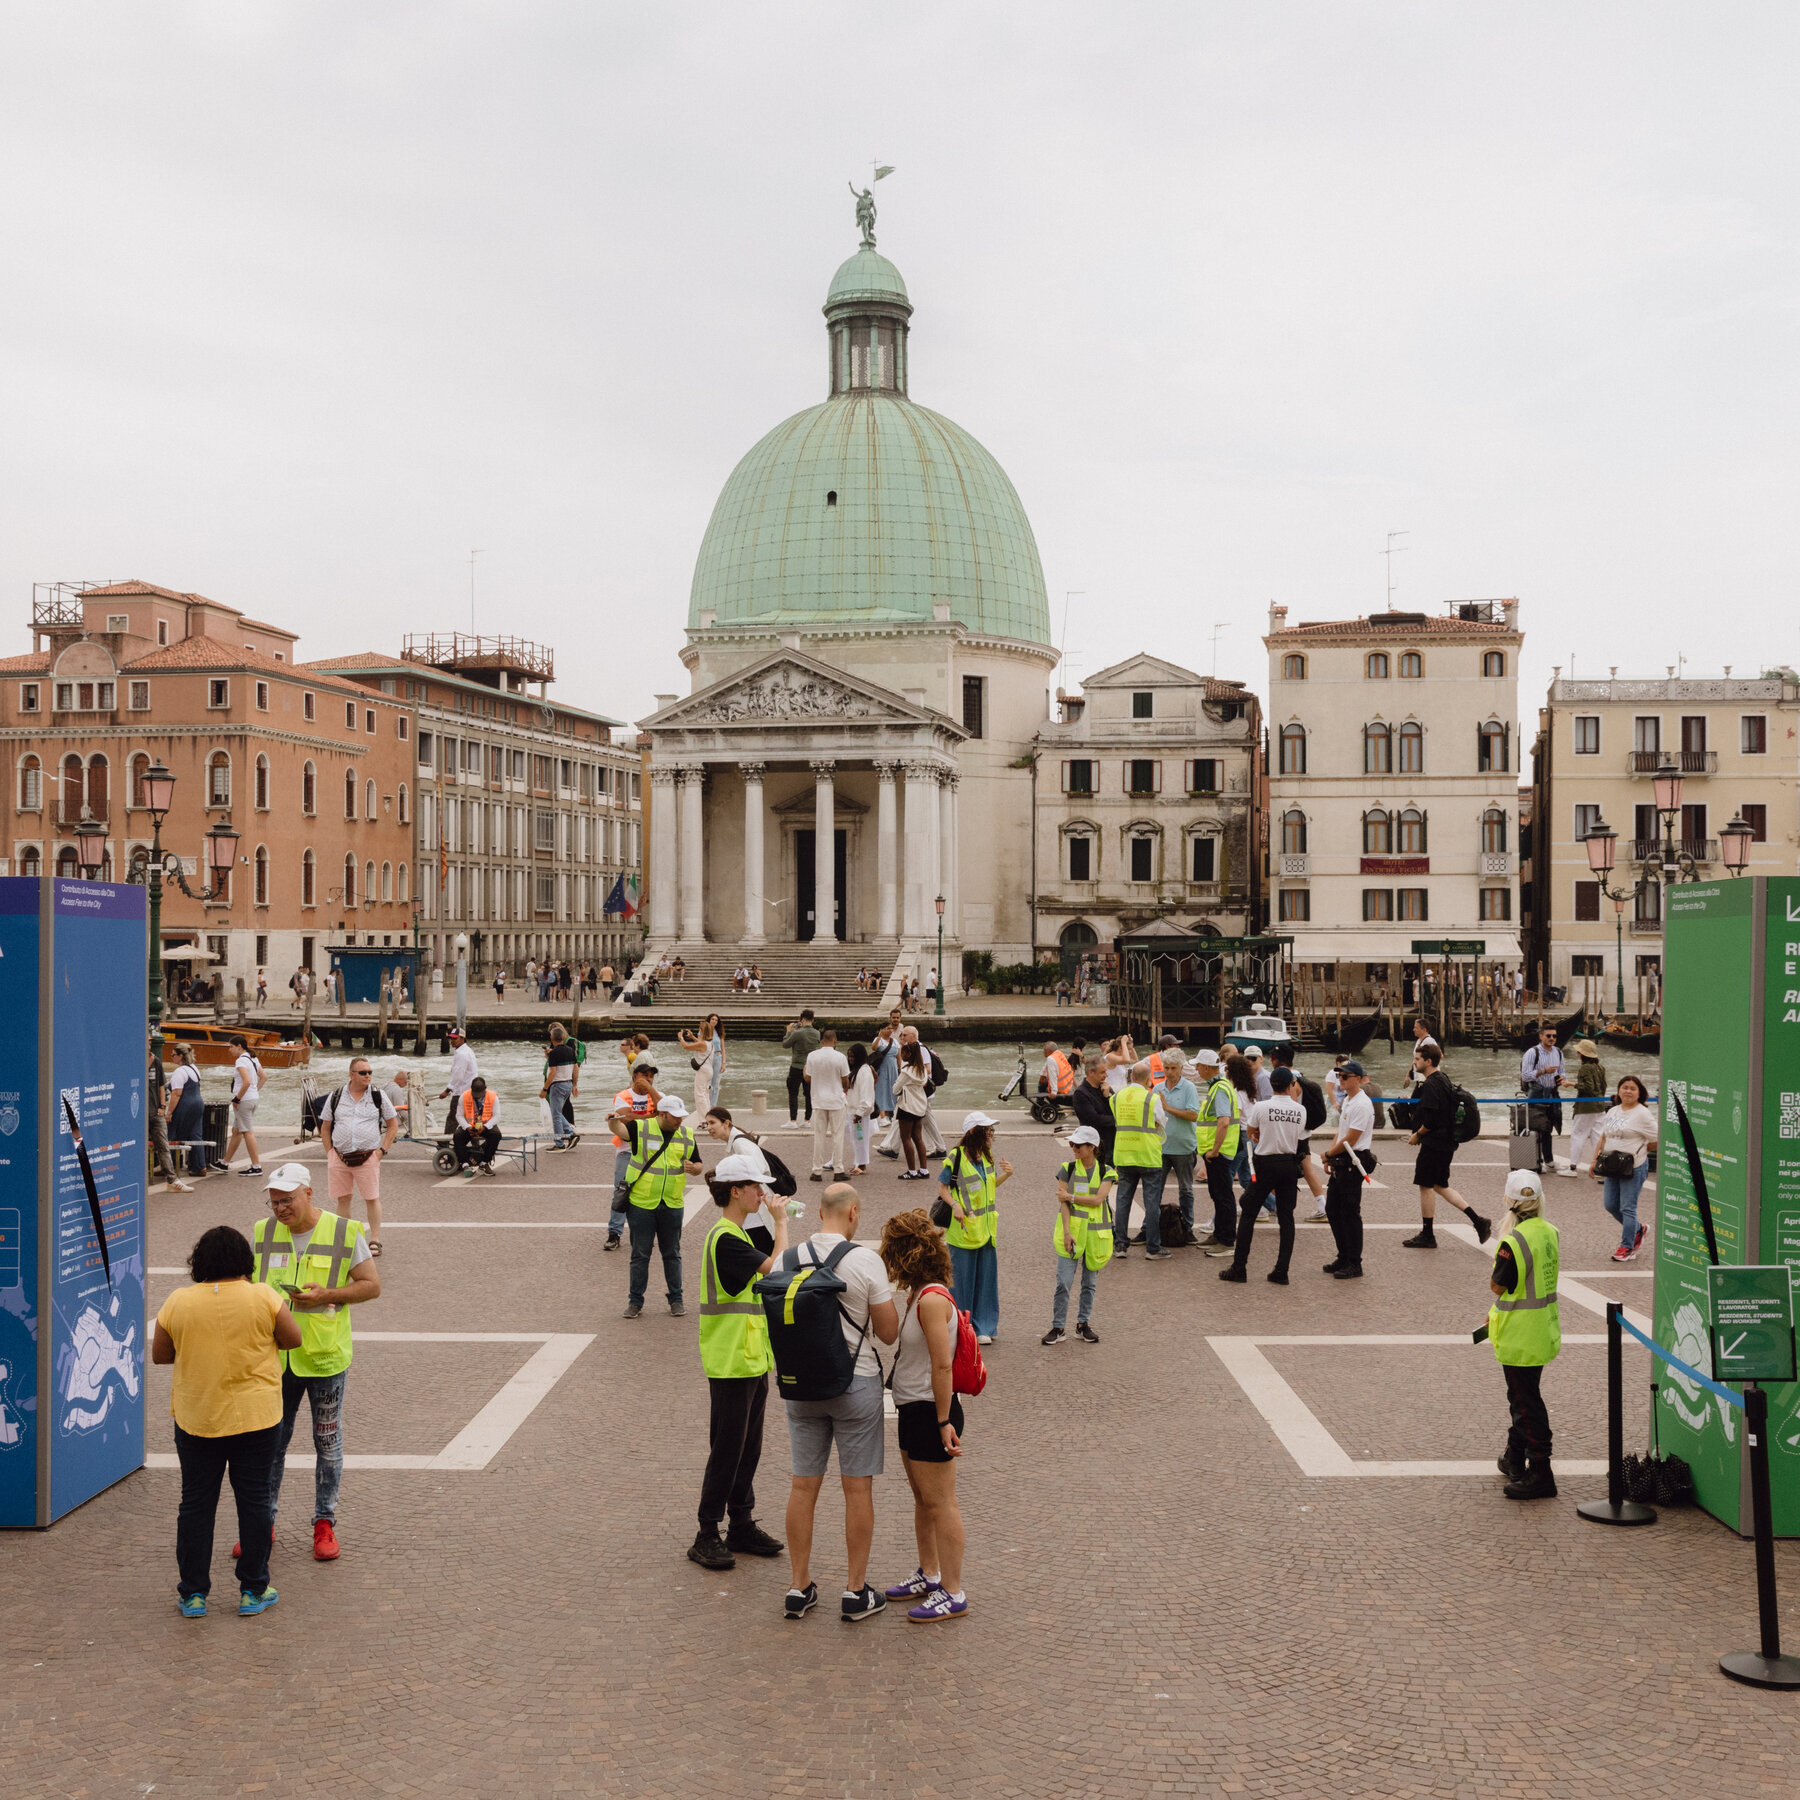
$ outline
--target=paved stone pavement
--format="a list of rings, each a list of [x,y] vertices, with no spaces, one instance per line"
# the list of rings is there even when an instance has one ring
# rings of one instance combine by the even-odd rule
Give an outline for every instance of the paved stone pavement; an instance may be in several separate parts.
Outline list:
[[[1756,1641],[1750,1549],[1700,1513],[1671,1512],[1652,1530],[1608,1531],[1577,1520],[1574,1500],[1603,1491],[1600,1477],[1566,1477],[1560,1501],[1523,1506],[1503,1500],[1498,1477],[1310,1478],[1299,1468],[1208,1343],[1209,1335],[1465,1334],[1485,1313],[1485,1258],[1449,1235],[1435,1254],[1403,1250],[1400,1230],[1372,1230],[1363,1283],[1326,1279],[1327,1233],[1303,1229],[1291,1288],[1266,1284],[1274,1234],[1260,1232],[1248,1287],[1225,1286],[1199,1251],[1114,1265],[1101,1277],[1097,1346],[1039,1347],[1049,1310],[1052,1141],[1040,1132],[1003,1141],[1019,1172],[1002,1196],[1002,1325],[958,1475],[969,1535],[967,1619],[918,1630],[897,1611],[854,1628],[838,1621],[842,1507],[827,1486],[815,1555],[826,1603],[803,1624],[780,1618],[785,1560],[709,1577],[685,1559],[704,1448],[705,1394],[690,1317],[621,1320],[627,1257],[600,1252],[610,1151],[594,1139],[530,1177],[443,1188],[420,1164],[390,1165],[383,1299],[358,1314],[360,1332],[592,1333],[593,1340],[480,1472],[352,1469],[343,1482],[340,1563],[310,1561],[306,1473],[291,1471],[276,1543],[277,1609],[237,1619],[221,1517],[213,1617],[186,1622],[174,1611],[174,1471],[143,1470],[45,1533],[0,1539],[0,1719],[8,1796],[301,1795],[1289,1796],[1794,1795],[1796,1701],[1726,1683],[1715,1657]],[[1268,1356],[1353,1460],[1491,1459],[1506,1424],[1501,1380],[1488,1351],[1463,1344],[1274,1347]],[[457,1435],[538,1346],[367,1339],[356,1359],[346,1418],[350,1452],[431,1457]],[[151,1263],[175,1266],[204,1226],[257,1214],[257,1185],[234,1176],[152,1200]],[[1604,1349],[1570,1346],[1545,1384],[1563,1458],[1603,1455]],[[1611,1243],[1592,1185],[1560,1180],[1550,1193],[1569,1271],[1600,1270]],[[874,1579],[898,1580],[914,1563],[905,1484],[893,1446],[879,1483]],[[774,1400],[760,1514],[780,1534],[789,1462]],[[881,1162],[865,1184],[868,1225],[925,1197]],[[1478,1143],[1458,1171],[1465,1192],[1500,1211],[1498,1148]],[[1800,1640],[1800,1555],[1781,1545],[1787,1632]],[[1410,1189],[1371,1194],[1373,1223],[1413,1219]],[[153,1450],[169,1449],[166,1370],[152,1373]],[[1646,1363],[1633,1354],[1628,1441],[1642,1441]],[[1650,1283],[1606,1273],[1588,1286],[1647,1307]],[[1600,1319],[1566,1302],[1565,1331],[1599,1332]]]

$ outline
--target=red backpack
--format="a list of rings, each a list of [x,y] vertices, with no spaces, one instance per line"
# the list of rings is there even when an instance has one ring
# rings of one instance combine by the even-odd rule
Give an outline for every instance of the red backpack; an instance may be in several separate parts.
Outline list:
[[[987,1373],[970,1315],[967,1310],[955,1308],[955,1298],[949,1289],[940,1284],[932,1283],[921,1289],[915,1297],[914,1304],[926,1293],[936,1290],[951,1299],[956,1318],[956,1343],[953,1357],[952,1380],[954,1393],[975,1397],[985,1389]]]

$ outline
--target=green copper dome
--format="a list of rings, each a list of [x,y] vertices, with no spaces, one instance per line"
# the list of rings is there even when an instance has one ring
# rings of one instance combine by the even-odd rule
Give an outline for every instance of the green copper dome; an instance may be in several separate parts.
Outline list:
[[[726,482],[704,534],[692,583],[689,624],[778,629],[933,622],[937,605],[949,605],[949,617],[974,633],[1051,644],[1049,609],[1038,551],[1027,516],[1007,476],[989,452],[959,426],[907,398],[909,301],[899,271],[867,245],[836,272],[827,303],[832,397],[780,424],[745,455]]]

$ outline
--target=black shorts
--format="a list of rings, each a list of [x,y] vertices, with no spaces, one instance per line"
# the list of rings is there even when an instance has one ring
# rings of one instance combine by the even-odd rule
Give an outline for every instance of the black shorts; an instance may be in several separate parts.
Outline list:
[[[899,1403],[897,1410],[897,1428],[898,1446],[903,1456],[921,1462],[947,1463],[953,1460],[942,1440],[935,1400]],[[960,1438],[964,1427],[964,1416],[959,1400],[953,1396],[949,1417]]]
[[[1456,1147],[1455,1135],[1450,1132],[1434,1132],[1426,1135],[1419,1146],[1414,1168],[1413,1185],[1422,1189],[1443,1187],[1449,1184],[1452,1162]]]

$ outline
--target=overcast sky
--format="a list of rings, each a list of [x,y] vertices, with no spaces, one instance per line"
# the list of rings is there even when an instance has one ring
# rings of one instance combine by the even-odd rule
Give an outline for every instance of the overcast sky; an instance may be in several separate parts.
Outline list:
[[[775,422],[824,397],[823,293],[856,238],[846,181],[887,160],[877,235],[913,294],[912,394],[981,438],[1008,470],[1035,525],[1059,635],[1067,590],[1073,675],[1142,648],[1205,671],[1233,674],[1264,687],[1266,604],[1279,597],[1295,622],[1380,609],[1391,529],[1398,605],[1518,594],[1527,635],[1522,708],[1528,718],[1551,672],[1657,674],[1684,652],[1690,674],[1796,660],[1795,13],[1790,6],[1326,4],[982,5],[259,4],[6,4],[0,22],[0,652],[27,649],[31,582],[133,576],[201,592],[301,630],[303,657],[397,646],[403,632],[469,627],[469,549],[479,547],[475,625],[553,644],[563,698],[630,720],[674,688],[694,559],[711,506],[736,459]]]

